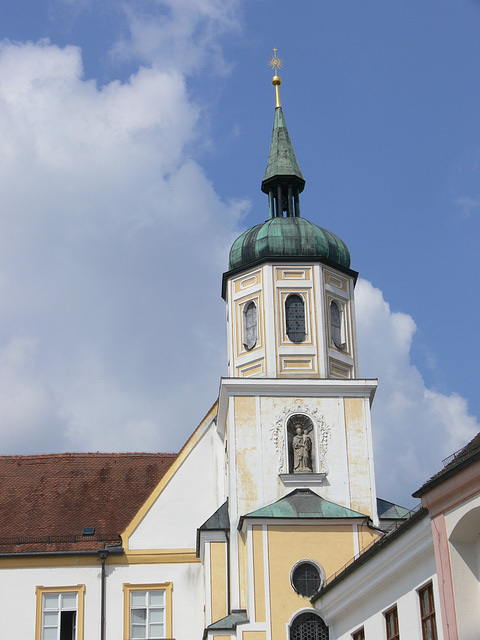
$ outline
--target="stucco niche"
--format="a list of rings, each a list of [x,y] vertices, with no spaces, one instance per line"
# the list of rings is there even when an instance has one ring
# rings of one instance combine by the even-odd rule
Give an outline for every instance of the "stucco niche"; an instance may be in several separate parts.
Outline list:
[[[326,457],[330,433],[330,429],[316,407],[312,409],[306,404],[295,403],[288,406],[284,406],[281,413],[276,416],[275,421],[270,430],[270,438],[275,448],[278,459],[278,472],[285,485],[323,484],[329,472]],[[295,463],[295,457],[293,446],[295,435],[299,426],[302,430],[306,441],[311,440],[311,449],[308,461],[302,466]]]

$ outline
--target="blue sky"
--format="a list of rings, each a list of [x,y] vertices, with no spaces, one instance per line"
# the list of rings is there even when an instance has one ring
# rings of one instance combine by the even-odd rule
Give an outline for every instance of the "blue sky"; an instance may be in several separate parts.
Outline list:
[[[213,402],[226,369],[224,311],[219,288],[231,243],[244,229],[267,218],[266,197],[260,192],[273,122],[274,96],[267,62],[275,45],[282,60],[282,103],[295,151],[307,184],[301,200],[302,215],[339,235],[350,249],[353,268],[360,272],[357,306],[361,375],[380,378],[374,410],[378,494],[404,503],[424,479],[441,467],[441,460],[478,432],[479,317],[480,121],[480,2],[472,0],[302,0],[298,2],[263,0],[69,1],[1,2],[0,55],[0,292],[3,310],[0,325],[0,443],[5,454],[68,450],[177,450]]]

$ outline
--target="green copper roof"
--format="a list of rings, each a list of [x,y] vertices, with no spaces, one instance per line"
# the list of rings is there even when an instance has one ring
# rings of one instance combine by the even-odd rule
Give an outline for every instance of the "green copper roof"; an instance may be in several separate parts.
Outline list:
[[[323,518],[327,519],[348,518],[365,518],[365,515],[337,504],[328,501],[321,497],[310,489],[297,489],[270,505],[269,505],[247,514],[240,519],[239,529],[241,526],[244,518],[262,518],[301,519]]]
[[[289,135],[286,124],[282,108],[278,106],[275,111],[273,130],[267,166],[262,183],[262,190],[268,194],[268,185],[276,181],[280,178],[291,177],[302,192],[305,182],[297,161]]]
[[[260,259],[266,259],[274,257],[325,258],[345,268],[350,268],[350,255],[346,244],[337,236],[329,231],[318,226],[301,217],[278,217],[271,219],[244,232],[233,244],[230,252],[229,265],[229,270],[245,266]]]
[[[411,511],[405,508],[385,500],[377,498],[377,510],[379,518],[384,519],[405,519],[411,516]]]

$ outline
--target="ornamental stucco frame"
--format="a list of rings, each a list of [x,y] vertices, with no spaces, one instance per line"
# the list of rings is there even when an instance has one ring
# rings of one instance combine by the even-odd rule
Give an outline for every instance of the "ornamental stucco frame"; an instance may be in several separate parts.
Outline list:
[[[287,450],[288,439],[287,434],[287,424],[290,418],[295,415],[303,415],[310,419],[313,425],[315,458],[315,469],[313,474],[295,474],[300,480],[300,475],[313,478],[319,476],[326,477],[329,471],[326,461],[326,456],[328,448],[328,443],[330,435],[330,428],[325,421],[323,415],[319,414],[317,406],[312,409],[305,403],[293,403],[289,406],[284,406],[281,413],[276,416],[274,424],[270,429],[270,439],[273,441],[278,458],[278,473],[283,476],[295,476],[289,473],[288,460],[289,453]]]

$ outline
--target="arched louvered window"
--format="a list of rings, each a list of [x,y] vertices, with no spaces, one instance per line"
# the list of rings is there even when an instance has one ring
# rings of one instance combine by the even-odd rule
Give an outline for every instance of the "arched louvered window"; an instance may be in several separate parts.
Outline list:
[[[334,344],[339,349],[343,348],[342,331],[342,314],[337,303],[333,300],[330,305],[330,319],[331,337]]]
[[[257,308],[255,303],[251,300],[244,308],[244,319],[243,317],[244,325],[244,345],[247,350],[250,350],[254,348],[257,342],[258,333],[257,326]]]
[[[324,621],[315,613],[306,612],[299,615],[295,618],[290,628],[290,633],[289,640],[329,640],[329,631]]]
[[[303,298],[296,294],[288,296],[285,302],[286,328],[286,332],[288,337],[292,342],[299,343],[304,341],[306,337],[305,310],[305,304]]]

